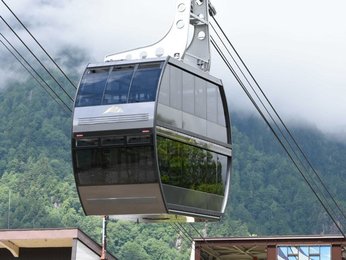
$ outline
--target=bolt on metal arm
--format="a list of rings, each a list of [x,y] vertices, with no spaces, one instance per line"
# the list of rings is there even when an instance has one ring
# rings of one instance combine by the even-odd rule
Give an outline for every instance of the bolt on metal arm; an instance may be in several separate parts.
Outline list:
[[[215,15],[215,9],[209,2],[209,0],[177,0],[176,7],[176,13],[175,18],[170,30],[163,39],[156,43],[148,46],[120,53],[106,56],[105,61],[125,60],[138,59],[153,58],[170,56],[182,61],[187,64],[200,69],[209,73],[210,67],[210,40],[208,15]]]

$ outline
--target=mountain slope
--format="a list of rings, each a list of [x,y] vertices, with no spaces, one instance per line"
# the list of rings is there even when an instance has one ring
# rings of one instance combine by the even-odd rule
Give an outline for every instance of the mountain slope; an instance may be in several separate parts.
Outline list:
[[[97,217],[85,217],[80,206],[73,179],[70,154],[70,142],[71,116],[66,113],[32,80],[14,81],[0,91],[0,228],[23,228],[78,226],[98,241],[100,239],[101,219]],[[336,231],[334,226],[301,177],[265,125],[258,118],[232,113],[233,131],[233,171],[230,197],[225,216],[221,222],[195,226],[210,236],[236,236],[254,234],[262,235],[331,233]],[[110,222],[109,227],[109,246],[115,255],[127,258],[153,259],[163,253],[167,259],[188,259],[190,241],[173,225],[148,225],[118,222]],[[346,164],[343,158],[346,151],[346,145],[329,139],[317,130],[296,126],[293,130],[300,143],[341,205],[345,205],[346,195],[342,192],[346,173]],[[200,236],[188,224],[186,227],[192,236]]]

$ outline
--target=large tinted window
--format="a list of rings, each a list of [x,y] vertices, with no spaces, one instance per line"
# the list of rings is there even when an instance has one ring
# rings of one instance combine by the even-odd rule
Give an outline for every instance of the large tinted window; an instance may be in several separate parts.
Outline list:
[[[146,102],[155,101],[158,82],[161,74],[161,67],[162,63],[154,62],[156,63],[133,64],[135,65],[121,66],[111,66],[104,68],[98,68],[88,69],[83,76],[77,95],[75,106],[79,107],[84,106],[90,106],[114,104],[118,104],[140,102]]]
[[[86,71],[83,77],[79,90],[76,101],[76,106],[91,106],[100,105],[101,103],[104,90],[108,76],[109,72],[109,68],[100,68],[96,69],[91,69]]]
[[[226,156],[218,154],[193,146],[159,136],[157,140],[158,146],[158,156],[161,179],[162,183],[180,187],[214,194],[223,195],[227,172],[227,160]]]
[[[135,73],[131,87],[129,95],[129,103],[155,101],[157,87],[161,71],[160,66],[160,62],[155,64],[141,64]]]
[[[128,95],[131,81],[134,71],[134,66],[130,66],[126,67],[114,67],[108,79],[106,88],[104,93],[103,104],[116,104],[127,103]]]
[[[75,150],[75,166],[79,185],[106,185],[125,184],[148,183],[157,182],[157,177],[155,169],[153,147],[151,146],[144,146],[140,147],[103,147]]]
[[[211,138],[227,143],[227,139],[223,138],[227,135],[226,122],[223,104],[221,97],[220,86],[198,76],[169,64],[165,71],[160,85],[158,113],[158,121],[174,127],[182,128],[188,131],[204,136],[206,135]],[[218,135],[220,131],[223,131],[222,135]]]

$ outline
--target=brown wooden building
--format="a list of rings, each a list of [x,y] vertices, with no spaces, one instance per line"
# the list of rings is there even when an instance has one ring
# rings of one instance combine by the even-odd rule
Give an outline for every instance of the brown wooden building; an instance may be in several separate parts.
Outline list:
[[[101,246],[84,233],[78,229],[46,229],[42,230],[0,230],[0,259],[3,260],[52,260],[99,260],[101,253]],[[107,258],[109,260],[115,260],[117,259],[108,253]]]
[[[215,238],[195,239],[195,250],[193,251],[195,260],[289,260],[293,259],[298,260],[346,260],[346,239],[342,236],[283,236],[281,237],[251,237]]]

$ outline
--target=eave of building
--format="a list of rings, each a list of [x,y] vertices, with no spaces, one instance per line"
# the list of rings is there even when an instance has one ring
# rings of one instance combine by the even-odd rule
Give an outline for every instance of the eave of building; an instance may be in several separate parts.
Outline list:
[[[23,230],[0,230],[0,248],[4,248],[9,250],[13,256],[18,257],[20,248],[64,248],[68,247],[72,248],[75,240],[80,241],[97,254],[101,254],[101,246],[94,241],[90,238],[84,233],[80,230],[75,228],[69,229],[45,229]],[[113,256],[111,259],[115,259]]]
[[[240,237],[218,238],[212,238],[194,239],[196,250],[200,250],[205,252],[214,259],[225,260],[238,260],[267,259],[267,250],[269,247],[274,248],[281,245],[285,246],[318,245],[326,245],[346,247],[346,239],[342,236],[333,235],[329,236],[283,236],[261,237]]]
[[[220,246],[233,244],[235,245],[239,244],[244,245],[264,245],[291,244],[289,245],[298,244],[309,244],[313,243],[318,244],[346,244],[346,240],[343,236],[335,235],[329,235],[325,236],[283,236],[259,237],[255,236],[251,237],[239,237],[217,238],[208,238],[198,239],[200,238],[193,239],[197,246],[199,243],[200,245],[205,244],[212,244]]]

